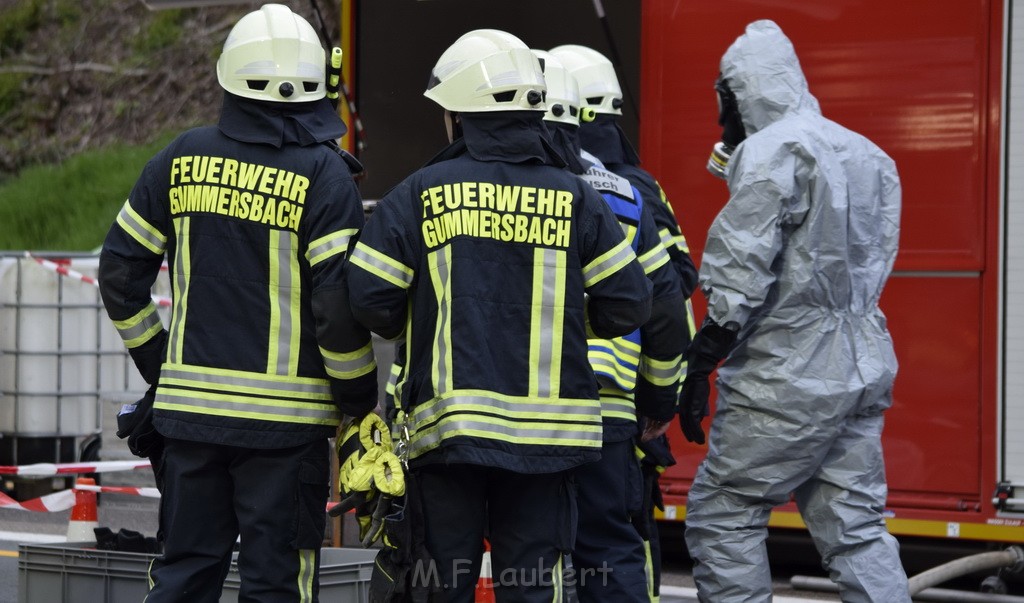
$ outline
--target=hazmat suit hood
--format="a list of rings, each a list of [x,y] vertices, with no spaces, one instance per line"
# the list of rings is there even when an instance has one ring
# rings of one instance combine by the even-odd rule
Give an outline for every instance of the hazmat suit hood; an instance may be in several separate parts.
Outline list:
[[[759,20],[748,25],[744,33],[727,49],[720,62],[720,72],[736,96],[739,110],[747,136],[751,135],[779,120],[788,113],[806,111],[821,113],[818,100],[811,94],[792,43],[775,22],[768,20]]]

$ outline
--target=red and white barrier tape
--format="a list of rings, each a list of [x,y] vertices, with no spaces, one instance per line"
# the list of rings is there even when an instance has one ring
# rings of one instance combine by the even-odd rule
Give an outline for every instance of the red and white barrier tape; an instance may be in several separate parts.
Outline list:
[[[96,473],[131,470],[150,467],[150,460],[140,460],[138,461],[104,461],[92,463],[67,463],[63,464],[41,463],[18,466],[0,466],[0,475],[16,475],[32,477],[49,477],[59,475],[87,473]]]
[[[0,491],[0,509],[8,509],[38,512],[54,512],[65,511],[74,507],[76,501],[74,490],[90,491],[100,493],[111,493],[133,495],[154,498],[160,498],[160,493],[157,488],[145,487],[105,486],[78,484],[73,489],[60,491],[40,497],[21,502],[15,500]],[[328,511],[339,503],[335,502],[328,502],[324,511]]]
[[[74,490],[89,491],[100,493],[112,493],[132,495],[154,498],[160,498],[161,494],[157,488],[151,487],[106,486],[79,484],[74,486]]]
[[[39,512],[51,512],[64,511],[72,508],[75,503],[75,495],[73,490],[64,490],[23,502],[19,502],[0,492],[0,509],[8,509]]]
[[[25,501],[19,502],[0,492],[0,508],[6,508],[15,510],[39,512],[57,512],[72,509],[76,503],[75,490],[88,491],[100,493],[113,493],[133,495],[155,498],[160,498],[160,493],[156,488],[142,487],[101,486],[80,484],[71,489],[57,492]]]
[[[77,272],[65,266],[55,262],[34,256],[30,252],[26,251],[24,255],[28,258],[32,259],[44,267],[61,275],[79,280],[97,287],[99,286],[97,279]],[[171,299],[164,296],[152,295],[152,299],[157,305],[165,307],[171,306]]]

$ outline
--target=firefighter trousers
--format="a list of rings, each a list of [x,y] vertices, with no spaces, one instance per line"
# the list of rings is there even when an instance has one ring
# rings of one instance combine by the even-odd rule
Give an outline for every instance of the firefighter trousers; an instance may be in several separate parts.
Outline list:
[[[318,602],[319,557],[326,524],[326,504],[329,492],[329,447],[327,438],[293,448],[261,450],[179,440],[167,438],[161,467],[162,487],[160,526],[164,539],[164,554],[152,563],[149,573],[152,586],[146,603],[216,603],[220,598],[223,582],[229,570],[236,541],[240,538],[238,565],[241,582],[238,601],[243,603]]]
[[[569,473],[523,474],[491,467],[461,464],[423,466],[415,471],[421,487],[427,549],[433,561],[428,579],[437,580],[445,590],[430,600],[448,603],[472,603],[480,572],[485,537],[491,545],[491,569],[496,600],[500,603],[548,603],[562,600],[564,556],[571,548],[576,522],[575,499]]]
[[[577,577],[577,591],[581,603],[647,603],[651,599],[648,589],[647,566],[647,547],[632,520],[639,515],[643,497],[643,480],[634,447],[634,439],[630,439],[604,443],[600,460],[577,468],[574,476],[577,488],[579,522],[573,561]]]

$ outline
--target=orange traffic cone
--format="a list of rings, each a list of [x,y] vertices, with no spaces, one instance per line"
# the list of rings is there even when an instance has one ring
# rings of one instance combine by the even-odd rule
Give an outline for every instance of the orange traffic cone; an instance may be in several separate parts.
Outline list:
[[[475,591],[475,603],[495,603],[495,598],[490,555],[490,547],[489,543],[486,539],[484,542],[484,550],[479,578]]]
[[[71,511],[67,534],[67,541],[77,543],[96,543],[94,528],[98,527],[97,497],[96,492],[92,491],[75,489],[75,504]],[[89,478],[78,478],[75,485],[95,485],[95,479]]]

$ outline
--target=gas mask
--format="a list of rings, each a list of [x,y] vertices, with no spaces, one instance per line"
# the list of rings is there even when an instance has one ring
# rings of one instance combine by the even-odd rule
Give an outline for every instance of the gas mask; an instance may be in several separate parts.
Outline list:
[[[708,162],[707,168],[711,174],[724,179],[725,175],[725,168],[734,150],[747,137],[739,111],[735,95],[729,87],[728,82],[720,75],[715,83],[719,113],[718,124],[723,127],[721,140],[715,144]]]

